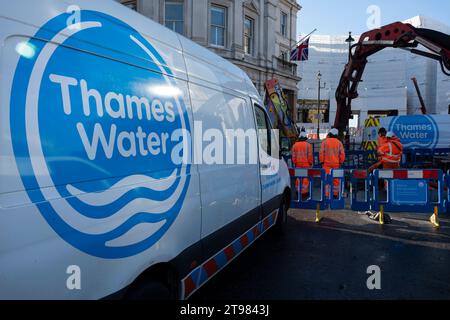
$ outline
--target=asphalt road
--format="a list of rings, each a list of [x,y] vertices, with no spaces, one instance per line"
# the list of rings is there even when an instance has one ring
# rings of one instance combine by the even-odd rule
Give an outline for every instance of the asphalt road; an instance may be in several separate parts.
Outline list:
[[[291,210],[287,230],[284,236],[279,237],[271,233],[264,236],[195,294],[191,299],[196,302],[226,300],[304,300],[333,299],[345,300],[356,299],[450,299],[450,218],[441,218],[441,228],[437,231],[428,222],[428,216],[400,214],[391,215],[394,220],[392,224],[381,226],[363,216],[353,212],[324,212],[324,221],[319,225],[314,223],[314,212],[310,211]],[[369,276],[366,269],[372,265],[378,265],[381,270],[381,290],[369,290],[366,283]]]

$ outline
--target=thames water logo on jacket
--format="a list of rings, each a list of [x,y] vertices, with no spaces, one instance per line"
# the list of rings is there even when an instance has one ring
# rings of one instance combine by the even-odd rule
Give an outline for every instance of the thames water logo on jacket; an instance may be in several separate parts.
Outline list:
[[[190,131],[188,114],[183,101],[183,93],[177,87],[165,62],[152,45],[134,29],[113,17],[98,12],[82,11],[80,24],[67,26],[67,14],[57,16],[40,29],[34,37],[19,44],[27,54],[21,54],[14,78],[11,100],[11,133],[14,151],[22,180],[32,202],[36,204],[44,218],[60,237],[83,252],[102,258],[120,258],[132,256],[148,249],[160,240],[174,223],[182,207],[190,181],[190,165],[177,162],[185,151],[182,130]]]

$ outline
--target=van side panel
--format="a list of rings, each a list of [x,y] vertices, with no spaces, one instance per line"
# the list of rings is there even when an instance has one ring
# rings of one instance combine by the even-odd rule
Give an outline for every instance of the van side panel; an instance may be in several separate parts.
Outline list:
[[[38,39],[46,38],[36,28],[9,20],[0,19],[2,36],[0,95],[0,299],[95,299],[105,297],[129,285],[136,277],[153,264],[171,261],[186,249],[200,242],[201,216],[197,167],[171,163],[171,152],[183,142],[174,132],[182,127],[193,128],[192,112],[187,82],[172,76],[148,40],[134,33],[137,43],[130,36],[113,38],[98,36],[117,27],[109,24],[108,18],[93,36],[106,41],[127,42],[129,46],[120,46],[114,51],[65,35],[60,37],[56,33],[51,36],[52,43]],[[72,290],[67,286],[72,270],[80,270],[81,289]],[[184,65],[180,51],[175,51],[170,54]],[[191,262],[185,259],[180,269],[189,270]],[[138,57],[151,51],[154,55],[145,60]],[[127,47],[127,55],[118,50]],[[85,29],[83,35],[92,30]]]
[[[251,215],[249,225],[241,226],[245,229],[238,231],[245,231],[260,219],[260,195],[259,172],[256,144],[248,145],[242,134],[249,133],[249,139],[254,131],[254,121],[252,109],[244,98],[229,93],[190,83],[190,89],[195,123],[194,130],[194,148],[198,165],[200,177],[202,208],[202,238],[206,237],[247,214]],[[241,143],[240,138],[244,139],[244,144]],[[232,136],[240,133],[240,137]]]

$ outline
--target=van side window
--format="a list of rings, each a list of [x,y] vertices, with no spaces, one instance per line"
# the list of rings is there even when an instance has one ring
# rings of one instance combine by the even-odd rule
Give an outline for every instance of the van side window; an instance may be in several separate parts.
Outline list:
[[[261,148],[268,154],[270,155],[271,149],[271,142],[270,133],[269,122],[266,114],[262,108],[255,104],[255,111],[258,133],[258,137]]]

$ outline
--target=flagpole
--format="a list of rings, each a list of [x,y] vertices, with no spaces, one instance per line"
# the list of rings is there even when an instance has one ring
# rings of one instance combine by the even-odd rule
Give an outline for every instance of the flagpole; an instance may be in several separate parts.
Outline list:
[[[304,41],[314,33],[318,30],[316,29],[314,29],[314,30],[304,37],[298,42],[297,42],[295,46],[291,48],[291,50],[295,47],[296,47],[301,43]]]
[[[295,48],[300,44],[314,33],[317,31],[317,28],[315,29],[307,35],[305,37],[301,38],[301,40],[297,42],[294,46],[289,49],[288,53],[290,54],[294,48]],[[281,53],[279,57],[282,55]]]

